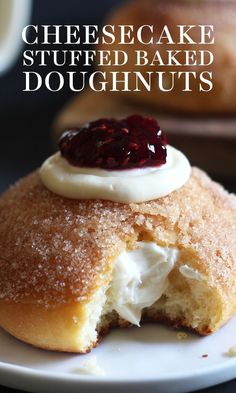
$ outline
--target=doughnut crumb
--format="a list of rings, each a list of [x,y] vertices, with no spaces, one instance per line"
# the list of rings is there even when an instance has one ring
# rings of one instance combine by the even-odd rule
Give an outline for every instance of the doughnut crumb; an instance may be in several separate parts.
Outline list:
[[[232,348],[231,346],[227,352],[227,355],[231,357],[236,357],[236,346],[232,346]]]

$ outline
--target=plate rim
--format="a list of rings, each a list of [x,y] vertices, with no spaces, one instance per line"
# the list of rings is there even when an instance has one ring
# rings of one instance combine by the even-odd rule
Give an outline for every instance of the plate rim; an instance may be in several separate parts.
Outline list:
[[[128,384],[141,383],[147,384],[148,383],[164,383],[176,381],[179,382],[185,380],[191,380],[200,376],[203,378],[207,376],[213,376],[217,373],[231,370],[235,371],[235,379],[236,377],[236,357],[229,358],[226,362],[210,365],[203,369],[199,368],[182,372],[171,373],[158,376],[145,378],[136,376],[132,376],[123,378],[111,378],[107,375],[103,375],[99,376],[95,375],[84,375],[74,372],[69,373],[61,372],[59,373],[51,371],[36,369],[29,367],[0,361],[0,379],[2,374],[6,372],[11,373],[17,376],[25,376],[37,379],[51,380],[56,379],[59,381],[70,381],[91,384],[99,384],[101,385],[105,383],[120,384],[124,383]]]

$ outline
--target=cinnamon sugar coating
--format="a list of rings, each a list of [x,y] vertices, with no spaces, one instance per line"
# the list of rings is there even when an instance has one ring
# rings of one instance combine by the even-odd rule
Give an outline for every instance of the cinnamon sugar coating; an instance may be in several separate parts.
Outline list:
[[[123,204],[98,200],[73,200],[60,197],[46,189],[41,182],[37,171],[20,181],[1,196],[0,201],[0,299],[9,301],[41,304],[48,307],[70,302],[87,300],[103,281],[109,281],[112,264],[116,256],[131,242],[143,238],[153,240],[161,245],[178,247],[189,252],[193,257],[193,266],[208,277],[209,284],[214,283],[225,292],[235,292],[236,284],[236,197],[227,193],[221,186],[215,183],[201,170],[194,168],[188,182],[180,189],[163,198],[139,204]],[[183,255],[181,263],[187,263]]]

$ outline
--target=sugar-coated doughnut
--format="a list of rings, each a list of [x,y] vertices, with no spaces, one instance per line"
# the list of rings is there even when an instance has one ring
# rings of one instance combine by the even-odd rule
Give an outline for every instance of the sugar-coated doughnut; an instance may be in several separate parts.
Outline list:
[[[99,200],[73,200],[56,195],[44,187],[37,171],[23,179],[0,196],[0,326],[17,338],[38,347],[53,350],[85,353],[97,344],[100,337],[113,326],[127,326],[133,318],[124,319],[124,312],[118,303],[119,288],[114,273],[119,255],[139,250],[141,244],[144,251],[152,243],[152,250],[166,250],[172,254],[172,267],[162,289],[162,295],[152,304],[142,310],[141,321],[149,320],[162,321],[176,327],[186,327],[203,335],[215,332],[233,316],[236,310],[236,244],[235,240],[236,222],[236,197],[227,193],[221,186],[215,183],[201,170],[193,167],[191,176],[184,186],[165,197],[143,203],[124,204]]]

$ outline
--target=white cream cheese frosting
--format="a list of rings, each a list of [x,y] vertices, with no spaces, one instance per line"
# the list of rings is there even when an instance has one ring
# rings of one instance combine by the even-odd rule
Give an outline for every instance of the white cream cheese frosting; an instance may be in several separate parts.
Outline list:
[[[40,169],[40,176],[43,183],[49,190],[64,197],[75,199],[101,199],[124,203],[136,203],[143,202],[163,197],[183,186],[190,176],[191,170],[189,162],[183,153],[167,144],[167,163],[159,167],[147,167],[138,169],[134,169],[115,171],[96,168],[91,168],[77,167],[70,164],[63,158],[59,152],[50,157],[45,161]]]
[[[158,246],[153,242],[147,242],[142,241],[136,242],[133,249],[125,251],[118,256],[115,262],[113,273],[112,283],[109,292],[109,303],[107,311],[115,310],[121,317],[135,325],[139,325],[143,308],[148,307],[155,303],[162,295],[168,285],[168,276],[177,261],[179,252],[177,249]]]

